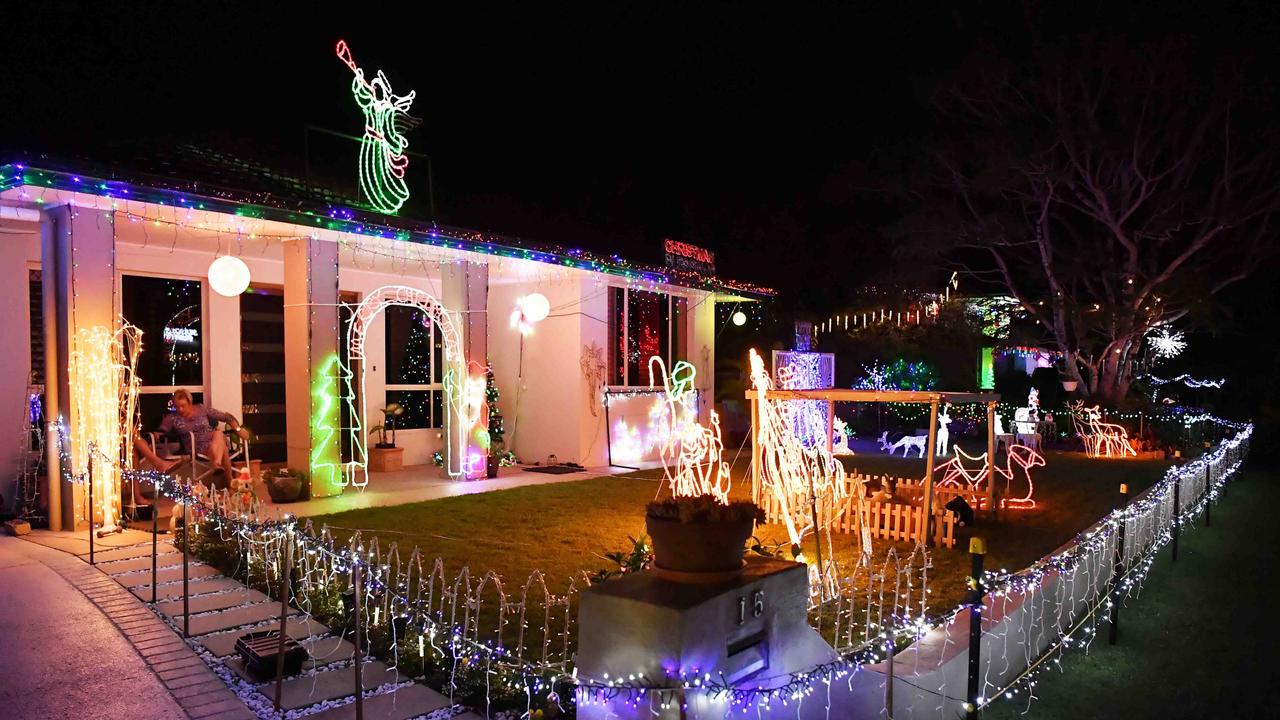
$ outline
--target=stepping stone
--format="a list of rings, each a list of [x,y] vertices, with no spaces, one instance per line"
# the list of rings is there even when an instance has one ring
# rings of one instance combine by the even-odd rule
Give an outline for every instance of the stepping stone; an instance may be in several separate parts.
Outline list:
[[[353,658],[355,650],[353,643],[339,636],[322,636],[299,641],[307,648],[311,658],[307,663],[307,667],[315,667]]]
[[[95,562],[102,563],[144,557],[148,558],[148,567],[151,554],[151,546],[149,542],[141,545],[95,551]],[[170,541],[163,540],[157,543],[157,551],[162,554],[177,552]]]
[[[197,613],[225,609],[247,604],[264,602],[268,599],[265,595],[258,591],[247,588],[227,592],[190,598],[189,609],[191,613]],[[181,616],[183,612],[183,604],[181,598],[157,603],[156,608],[162,613],[172,618]]]
[[[191,595],[237,589],[245,587],[233,579],[219,576],[193,580],[188,583]],[[162,601],[176,599],[181,600],[183,593],[183,585],[179,582],[166,585],[160,585],[157,590],[157,600]],[[137,597],[145,602],[150,602],[151,594],[150,575],[145,573],[147,580],[146,584],[131,588],[131,592]]]
[[[234,651],[235,642],[241,636],[247,633],[261,630],[278,629],[278,617],[275,623],[266,623],[250,628],[221,633],[210,634],[197,638],[198,642],[214,655],[220,657],[231,655]],[[288,618],[286,625],[286,631],[289,636],[300,641],[313,635],[322,635],[328,633],[328,629],[321,623],[295,615]]]
[[[429,713],[451,705],[449,699],[441,694],[422,685],[416,684],[398,689],[396,692],[365,698],[363,704],[363,717],[367,720],[404,720]],[[353,720],[356,716],[354,701],[350,703],[306,716],[308,720]]]
[[[282,686],[281,705],[286,710],[300,709],[325,701],[353,695],[355,683],[353,666],[337,670],[323,672],[307,677],[286,678]],[[372,661],[363,664],[361,682],[365,691],[388,683],[409,679],[380,662]],[[260,691],[269,698],[274,698],[274,681],[269,681]],[[228,666],[240,664],[237,659],[229,662]],[[252,682],[259,683],[264,682],[253,677]]]
[[[142,571],[112,576],[125,587],[131,588],[145,585],[149,591],[151,580],[151,574],[149,568],[146,572]],[[190,579],[215,576],[219,575],[219,571],[213,567],[199,563],[191,562],[188,571]],[[181,581],[183,576],[183,570],[180,564],[175,567],[158,569],[157,578],[159,583]]]
[[[279,602],[261,602],[252,605],[222,610],[210,615],[190,618],[190,635],[197,636],[274,619],[278,624],[280,609]],[[298,614],[294,608],[288,608],[289,615]]]
[[[145,556],[131,558],[110,562],[99,561],[99,569],[112,576],[143,570],[150,571],[152,560],[149,547]],[[165,553],[162,549],[156,559],[157,567],[161,569],[174,566],[180,566],[182,559],[179,553],[171,552]]]

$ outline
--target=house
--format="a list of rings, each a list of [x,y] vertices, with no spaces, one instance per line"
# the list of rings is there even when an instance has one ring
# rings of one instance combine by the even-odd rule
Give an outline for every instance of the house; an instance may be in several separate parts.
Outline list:
[[[312,498],[338,494],[378,479],[368,472],[369,430],[384,420],[379,409],[393,401],[405,407],[395,438],[407,465],[422,465],[425,477],[438,451],[449,476],[459,481],[484,475],[484,378],[491,363],[506,425],[506,446],[525,462],[556,460],[597,467],[609,462],[611,440],[602,409],[606,393],[623,398],[649,392],[648,357],[693,363],[705,422],[714,383],[715,301],[758,301],[772,291],[687,269],[646,267],[610,257],[361,210],[288,178],[258,172],[255,189],[239,190],[197,178],[177,178],[46,162],[0,164],[0,337],[5,341],[0,387],[0,465],[18,467],[32,399],[42,400],[46,419],[61,418],[72,432],[96,421],[78,400],[88,382],[81,376],[113,361],[69,366],[88,330],[118,331],[121,318],[142,331],[136,416],[144,431],[156,427],[175,388],[186,388],[199,400],[240,417],[254,433],[253,456],[307,471]],[[60,504],[50,523],[69,527],[84,522],[84,486],[63,481],[50,488],[49,497]],[[233,285],[228,296],[214,289],[210,277]],[[248,286],[240,292],[234,274],[248,268]],[[0,483],[6,501],[14,492]]]

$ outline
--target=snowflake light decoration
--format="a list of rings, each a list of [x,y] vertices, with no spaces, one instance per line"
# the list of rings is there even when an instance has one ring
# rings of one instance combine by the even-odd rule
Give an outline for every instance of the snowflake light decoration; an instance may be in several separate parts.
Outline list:
[[[1171,331],[1167,328],[1160,328],[1151,335],[1148,339],[1157,357],[1167,359],[1175,357],[1181,353],[1187,344],[1181,331]]]

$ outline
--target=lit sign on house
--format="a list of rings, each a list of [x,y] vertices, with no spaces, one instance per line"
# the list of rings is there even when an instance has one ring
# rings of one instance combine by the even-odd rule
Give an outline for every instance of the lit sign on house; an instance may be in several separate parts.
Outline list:
[[[664,239],[665,263],[667,267],[678,270],[697,272],[705,274],[714,274],[715,264],[714,253],[704,248],[671,239]]]

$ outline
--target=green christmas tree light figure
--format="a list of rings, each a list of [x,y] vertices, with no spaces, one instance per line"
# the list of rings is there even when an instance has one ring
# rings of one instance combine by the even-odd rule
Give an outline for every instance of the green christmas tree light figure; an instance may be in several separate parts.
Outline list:
[[[359,179],[361,191],[375,210],[388,214],[395,214],[410,196],[404,176],[409,161],[405,154],[408,142],[402,132],[416,126],[420,121],[407,115],[416,93],[412,90],[407,96],[398,96],[394,94],[384,73],[379,70],[371,81],[366,79],[363,70],[357,66],[345,41],[339,40],[336,49],[337,56],[353,71],[352,91],[365,116],[365,129],[361,144],[359,167]]]

